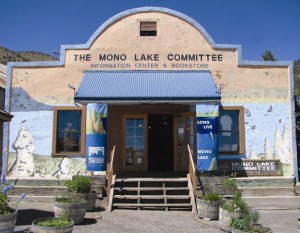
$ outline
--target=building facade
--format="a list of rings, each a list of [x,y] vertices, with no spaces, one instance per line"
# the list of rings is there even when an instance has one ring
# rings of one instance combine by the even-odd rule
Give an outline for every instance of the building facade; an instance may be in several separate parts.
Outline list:
[[[105,171],[109,151],[115,146],[115,169],[117,173],[154,172],[186,172],[188,168],[187,144],[191,147],[200,170],[216,170],[220,173],[233,173],[250,176],[298,176],[295,130],[292,62],[283,62],[243,61],[241,53],[241,46],[216,43],[198,22],[183,14],[166,8],[146,7],[126,11],[114,16],[99,27],[86,44],[61,46],[60,61],[42,62],[9,63],[6,81],[6,110],[15,116],[4,134],[3,168],[10,177],[44,177],[66,178],[88,171]],[[89,134],[97,137],[91,143]],[[210,164],[201,167],[208,160]]]

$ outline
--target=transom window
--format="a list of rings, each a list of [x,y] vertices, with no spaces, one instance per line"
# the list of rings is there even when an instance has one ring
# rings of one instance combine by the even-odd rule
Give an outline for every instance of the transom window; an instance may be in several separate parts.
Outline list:
[[[155,21],[141,21],[140,24],[140,36],[157,36],[157,22]]]
[[[85,107],[55,107],[54,110],[53,138],[52,153],[53,156],[78,155],[85,155],[85,150],[84,146],[85,144]]]
[[[245,148],[244,125],[244,111],[243,107],[220,107],[219,124],[219,154],[245,154]]]

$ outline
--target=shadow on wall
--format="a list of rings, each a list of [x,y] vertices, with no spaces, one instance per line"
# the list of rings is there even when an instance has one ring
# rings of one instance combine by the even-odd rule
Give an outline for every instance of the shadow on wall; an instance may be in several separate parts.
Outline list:
[[[17,87],[19,88],[12,88],[12,96],[11,100],[13,104],[12,107],[11,111],[13,112],[24,111],[52,111],[53,107],[54,106],[44,104],[36,101],[32,98],[30,96],[22,87]],[[50,98],[52,99],[48,102],[52,102],[55,103],[56,101],[54,97],[48,97],[50,100]]]

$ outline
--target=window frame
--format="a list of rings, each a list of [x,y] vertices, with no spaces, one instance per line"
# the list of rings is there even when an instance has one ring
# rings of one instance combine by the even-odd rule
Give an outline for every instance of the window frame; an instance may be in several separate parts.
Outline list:
[[[53,125],[52,146],[52,154],[51,152],[52,157],[76,156],[85,156],[85,145],[86,125],[86,110],[85,106],[79,106],[81,107],[75,106],[55,106],[53,109]],[[59,111],[81,111],[81,125],[80,123],[81,128],[80,143],[81,141],[80,151],[78,152],[57,152],[56,150],[57,144],[57,140],[58,114]]]
[[[238,111],[239,131],[239,147],[237,152],[230,151],[226,152],[223,152],[219,151],[218,154],[222,156],[223,155],[239,155],[244,154],[246,153],[245,148],[245,130],[244,111],[244,107],[242,106],[220,106],[220,111]],[[220,132],[220,128],[218,131],[218,135]]]

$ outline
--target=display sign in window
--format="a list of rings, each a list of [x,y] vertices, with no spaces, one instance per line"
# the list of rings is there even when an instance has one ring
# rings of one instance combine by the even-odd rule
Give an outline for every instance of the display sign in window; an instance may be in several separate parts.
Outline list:
[[[63,155],[67,154],[72,155],[84,154],[84,137],[85,133],[84,120],[85,116],[84,112],[85,112],[82,108],[70,107],[70,109],[67,107],[58,107],[54,109],[54,118],[53,141],[53,155],[57,155],[61,154]]]
[[[243,118],[244,113],[243,108],[239,107],[224,107],[220,109],[219,124],[219,131],[218,135],[219,139],[219,153],[230,154],[240,154],[244,153],[244,117]]]

